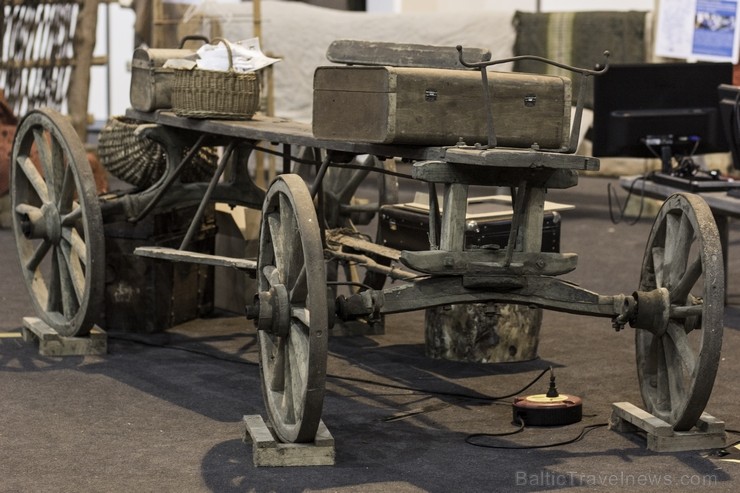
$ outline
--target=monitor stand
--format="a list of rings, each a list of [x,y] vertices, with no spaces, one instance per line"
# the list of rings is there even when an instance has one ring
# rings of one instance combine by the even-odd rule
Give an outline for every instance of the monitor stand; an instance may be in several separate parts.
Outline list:
[[[724,191],[729,192],[740,188],[740,181],[723,178],[714,173],[694,174],[699,168],[692,164],[688,169],[673,169],[673,156],[677,147],[684,147],[692,143],[691,139],[683,138],[676,139],[671,135],[667,136],[649,136],[644,140],[660,147],[661,171],[653,174],[651,179],[656,183],[695,193],[700,192],[713,192]],[[740,198],[740,189],[736,195]]]

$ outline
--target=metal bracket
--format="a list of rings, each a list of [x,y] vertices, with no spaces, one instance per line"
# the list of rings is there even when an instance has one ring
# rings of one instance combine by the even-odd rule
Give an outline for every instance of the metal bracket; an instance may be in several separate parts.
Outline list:
[[[487,111],[488,144],[485,148],[494,148],[498,145],[495,133],[492,103],[487,74],[487,67],[500,64],[524,60],[530,60],[537,61],[573,72],[581,74],[581,82],[577,99],[576,110],[568,147],[559,149],[535,149],[550,152],[572,153],[576,151],[580,131],[583,107],[585,79],[587,76],[600,75],[607,71],[609,66],[608,59],[610,55],[609,50],[603,53],[605,60],[603,68],[595,70],[575,67],[538,56],[525,55],[496,60],[476,62],[466,62],[463,57],[463,47],[459,44],[456,48],[458,52],[459,61],[463,66],[480,70],[483,87],[484,101]]]

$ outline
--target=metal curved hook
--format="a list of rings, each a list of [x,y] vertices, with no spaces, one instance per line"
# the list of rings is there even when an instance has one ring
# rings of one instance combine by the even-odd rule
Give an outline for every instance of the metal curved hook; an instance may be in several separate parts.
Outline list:
[[[456,48],[459,54],[459,60],[462,65],[469,68],[473,68],[482,69],[489,66],[523,60],[530,60],[537,61],[558,67],[566,70],[584,75],[598,75],[607,71],[609,66],[609,59],[610,53],[607,49],[603,53],[605,61],[602,69],[590,69],[575,67],[538,56],[528,55],[517,56],[503,59],[470,63],[463,60],[463,47],[457,44]]]

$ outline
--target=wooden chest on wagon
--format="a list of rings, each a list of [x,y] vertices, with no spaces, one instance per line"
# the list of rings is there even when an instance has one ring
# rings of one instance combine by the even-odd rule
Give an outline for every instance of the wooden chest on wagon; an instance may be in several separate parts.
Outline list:
[[[313,131],[316,138],[359,142],[428,145],[454,145],[461,139],[469,145],[487,142],[487,110],[485,106],[481,75],[478,71],[380,66],[327,66],[317,68],[314,76]],[[527,148],[536,143],[542,148],[560,148],[568,145],[571,108],[571,81],[565,77],[503,72],[488,72],[488,79],[491,92],[495,131],[499,146]]]

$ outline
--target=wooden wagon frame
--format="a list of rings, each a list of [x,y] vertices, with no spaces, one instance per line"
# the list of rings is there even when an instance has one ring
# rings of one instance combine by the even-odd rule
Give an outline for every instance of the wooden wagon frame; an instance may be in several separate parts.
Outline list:
[[[269,419],[283,442],[311,442],[317,434],[324,397],[328,337],[334,319],[374,319],[383,315],[457,303],[490,302],[512,303],[608,318],[614,328],[635,327],[638,378],[646,410],[671,424],[675,430],[688,430],[698,422],[709,398],[718,366],[722,336],[725,282],[721,246],[711,211],[699,196],[680,193],[669,198],[660,210],[647,243],[639,285],[633,294],[599,295],[557,277],[576,268],[576,254],[541,252],[541,230],[546,190],[576,186],[579,172],[598,170],[599,159],[574,154],[575,145],[556,150],[497,148],[491,116],[488,145],[425,146],[389,145],[316,139],[307,125],[280,118],[259,116],[247,121],[197,120],[179,117],[166,109],[150,113],[129,110],[126,116],[142,123],[141,131],[165,147],[169,162],[164,176],[148,189],[120,195],[97,196],[83,147],[67,119],[52,110],[32,110],[20,123],[13,148],[11,193],[14,227],[23,274],[38,317],[63,336],[83,335],[93,327],[103,295],[104,265],[103,221],[115,213],[137,222],[154,208],[200,204],[179,250],[144,246],[135,251],[141,256],[239,268],[257,278],[257,295],[246,311],[258,328],[262,387]],[[429,250],[401,252],[342,232],[352,214],[377,210],[349,204],[354,190],[370,171],[392,177],[394,158],[413,162],[413,178],[429,184]],[[261,210],[259,251],[257,259],[225,258],[187,250],[207,206],[214,201]],[[512,188],[513,221],[508,243],[503,249],[465,249],[463,232],[470,184]],[[382,279],[351,295],[334,298],[327,282],[327,263],[358,262]],[[261,141],[281,145],[282,172],[265,191],[254,184],[246,163]],[[223,155],[210,182],[182,183],[178,175],[196,150],[203,145],[224,146]],[[318,164],[314,180],[309,184],[295,172],[294,164]],[[326,174],[337,169],[347,173],[334,189],[324,189]],[[460,48],[460,61],[481,73],[486,88],[486,67],[502,61],[464,62]],[[387,289],[382,285],[386,275],[405,280]],[[588,77],[598,72],[566,67]],[[576,121],[580,122],[583,98],[579,96]],[[32,149],[37,153],[41,171],[33,164]],[[442,188],[443,202],[437,203],[437,187]],[[578,142],[576,123],[570,143]],[[351,161],[360,155],[370,157],[359,163]]]

